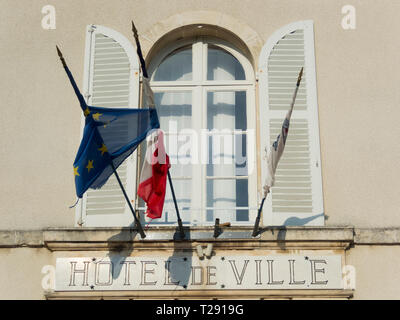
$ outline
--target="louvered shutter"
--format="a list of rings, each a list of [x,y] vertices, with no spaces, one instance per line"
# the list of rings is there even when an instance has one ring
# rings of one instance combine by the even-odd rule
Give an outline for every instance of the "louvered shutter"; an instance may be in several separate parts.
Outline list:
[[[92,25],[87,27],[84,88],[85,97],[89,105],[103,107],[130,107],[137,108],[139,99],[139,66],[135,50],[128,40],[115,31],[101,26]],[[88,227],[115,226],[128,226],[133,222],[133,218],[122,192],[114,175],[112,175],[104,186],[97,190],[89,189],[84,196],[81,206],[77,208],[77,224]],[[136,152],[118,167],[118,173],[131,200],[135,200],[136,186]],[[131,128],[122,126],[119,134],[123,135]]]
[[[279,30],[267,41],[260,57],[259,78],[260,110],[260,126],[262,154],[262,183],[265,178],[266,159],[264,147],[268,149],[280,132],[283,120],[290,105],[299,71],[304,66],[303,79],[300,86],[292,115],[286,147],[277,168],[275,184],[267,198],[263,211],[263,220],[264,226],[279,225],[324,225],[324,217],[322,187],[319,134],[316,88],[313,25],[312,21],[302,21],[287,26]]]

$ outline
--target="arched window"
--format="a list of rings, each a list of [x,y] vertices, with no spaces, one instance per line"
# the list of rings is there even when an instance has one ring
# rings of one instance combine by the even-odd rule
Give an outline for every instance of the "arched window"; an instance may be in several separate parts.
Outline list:
[[[257,114],[255,100],[255,74],[251,64],[244,54],[232,44],[217,38],[202,36],[177,40],[154,52],[148,67],[161,126],[165,133],[165,143],[172,162],[171,172],[182,220],[187,225],[211,225],[218,217],[221,223],[226,222],[240,225],[253,224],[258,209],[257,188],[264,182],[266,164],[264,149],[269,147],[277,135],[291,100],[298,72],[304,65],[304,73],[294,109],[286,148],[278,166],[275,185],[263,208],[263,225],[324,225],[324,219],[315,68],[313,21],[299,21],[283,27],[272,34],[263,47],[259,59],[259,108]],[[85,67],[83,92],[89,104],[93,105],[115,107],[139,107],[139,65],[135,49],[129,41],[116,31],[100,26],[90,25],[87,29]],[[76,225],[87,226],[129,226],[133,221],[132,215],[113,177],[99,190],[88,190],[76,211]],[[129,196],[133,200],[136,196],[137,152],[118,169]],[[176,225],[176,213],[168,185],[163,216],[151,224]],[[146,206],[136,200],[134,205],[143,213]]]
[[[213,224],[217,217],[221,223],[243,224],[252,223],[257,210],[256,206],[257,196],[255,154],[255,133],[254,72],[250,63],[235,47],[223,41],[204,37],[178,41],[161,50],[149,65],[149,72],[161,126],[165,133],[165,143],[172,165],[170,170],[183,224],[196,225]],[[176,224],[176,213],[168,185],[163,218],[151,223]]]

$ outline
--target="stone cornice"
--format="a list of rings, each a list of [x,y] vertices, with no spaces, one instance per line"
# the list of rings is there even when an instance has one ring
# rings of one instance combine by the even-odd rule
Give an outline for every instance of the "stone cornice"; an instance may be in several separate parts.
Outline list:
[[[194,248],[197,244],[213,242],[216,248],[220,248],[251,249],[261,248],[270,249],[294,249],[299,248],[308,249],[346,249],[353,245],[400,245],[400,228],[364,228],[342,227],[282,227],[264,228],[259,236],[251,238],[252,227],[234,227],[224,228],[222,232],[217,239],[213,238],[213,227],[191,228],[187,235],[187,239],[172,241],[177,236],[176,229],[171,227],[156,227],[146,231],[147,236],[143,241],[133,230],[126,228],[50,228],[42,230],[0,230],[0,248],[37,247],[45,247],[51,250],[100,250],[121,249],[134,246],[139,249],[170,248]]]
[[[0,230],[0,248],[3,247],[44,247],[43,234],[43,230]]]
[[[380,244],[389,245],[400,245],[400,227],[395,227],[393,228],[359,228],[355,229],[355,235],[354,240],[355,244],[360,245],[375,245],[373,244],[382,245]]]
[[[354,291],[350,290],[240,290],[240,295],[241,299],[288,299],[292,300],[301,299],[349,299],[353,297]],[[45,296],[47,300],[68,299],[91,299],[95,300],[102,299],[162,299],[166,296],[160,291],[151,291],[144,290],[140,291],[132,291],[126,292],[120,291],[72,292],[47,292]],[[193,290],[185,291],[181,290],[171,291],[170,299],[176,298],[179,299],[189,298],[194,299],[211,299],[215,298],[222,299],[236,299],[238,296],[238,290],[210,290],[206,291],[202,290]]]
[[[233,227],[225,228],[218,238],[213,238],[213,227],[191,228],[190,231],[186,230],[186,239],[173,241],[177,236],[176,229],[169,227],[157,227],[146,231],[146,238],[142,239],[132,230],[125,228],[79,228],[65,229],[56,228],[45,230],[43,238],[45,246],[53,251],[64,250],[120,250],[134,247],[141,250],[150,249],[190,249],[194,250],[198,243],[213,242],[216,249],[271,249],[281,250],[292,249],[346,249],[353,243],[353,228],[303,227],[269,228],[264,230],[255,238],[251,238],[252,227]]]

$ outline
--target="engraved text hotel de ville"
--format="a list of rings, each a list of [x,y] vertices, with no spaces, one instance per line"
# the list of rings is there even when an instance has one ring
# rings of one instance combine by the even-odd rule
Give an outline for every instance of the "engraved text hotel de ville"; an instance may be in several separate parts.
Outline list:
[[[311,256],[301,255],[233,256],[214,256],[210,259],[201,260],[196,256],[180,254],[163,258],[158,256],[132,257],[115,256],[102,258],[87,257],[71,258],[58,258],[56,268],[56,291],[128,290],[216,290],[257,289],[343,289],[342,276],[342,260],[340,255]]]

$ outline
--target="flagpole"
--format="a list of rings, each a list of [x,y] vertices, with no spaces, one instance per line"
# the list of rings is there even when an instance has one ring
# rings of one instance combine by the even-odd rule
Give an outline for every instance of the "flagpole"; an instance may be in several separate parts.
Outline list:
[[[144,60],[139,39],[137,30],[132,20],[132,31],[135,39],[137,50],[137,52],[140,62],[143,75],[146,78],[148,78],[148,74],[146,69],[145,60]],[[180,215],[176,198],[172,181],[170,173],[168,168],[167,174],[168,176],[168,180],[173,198],[174,203],[176,212],[179,229],[180,235],[182,239],[186,236],[185,235]]]
[[[137,53],[139,58],[143,74],[144,77],[148,78],[148,76],[145,63],[143,56],[139,39],[137,30],[132,20],[132,30],[135,40],[137,49]]]
[[[138,230],[142,238],[145,238],[146,236],[144,232],[141,224],[139,220],[136,215],[135,210],[134,210],[128,197],[122,183],[115,167],[112,161],[111,162],[111,166],[116,177],[120,187],[122,191],[132,213]]]
[[[254,237],[258,235],[259,231],[259,226],[262,209],[266,198],[266,196],[264,197],[263,198],[259,208],[257,216],[255,222],[252,235]]]
[[[70,72],[60,49],[56,45],[57,52],[62,64],[66,71],[74,90],[77,95],[82,107],[82,108],[85,113],[85,108],[87,108],[87,106],[86,102],[80,92]],[[112,160],[111,161],[111,166],[115,175],[124,195],[127,202],[133,215],[139,232],[142,238],[145,238],[146,236],[140,223],[140,222],[137,217],[128,197],[121,181]]]
[[[81,107],[86,117],[86,115],[87,105],[85,100],[80,91],[66,63],[62,53],[58,46],[56,44],[56,49],[59,57],[61,61],[63,66],[75,93],[79,101]]]
[[[172,182],[172,180],[169,169],[168,169],[167,173],[168,177],[168,179],[172,195],[174,203],[177,216],[178,223],[180,235],[181,239],[184,239],[185,235],[178,207],[174,190]]]
[[[260,205],[255,222],[253,229],[252,236],[254,237],[258,235],[259,231],[259,226],[262,209],[267,196],[269,192],[269,188],[268,191],[263,198]],[[299,74],[296,85],[295,91],[293,95],[292,102],[289,111],[291,112],[292,108],[293,109],[297,94],[300,84],[303,72],[303,67],[302,67]]]

